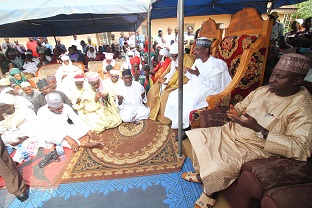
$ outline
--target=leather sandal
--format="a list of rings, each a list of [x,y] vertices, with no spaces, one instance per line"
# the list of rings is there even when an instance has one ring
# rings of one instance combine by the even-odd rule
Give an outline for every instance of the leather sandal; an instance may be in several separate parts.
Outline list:
[[[51,163],[52,162],[58,162],[61,160],[58,158],[58,154],[56,150],[52,151],[50,153],[46,154],[43,160],[38,163],[40,164],[38,164],[40,168],[42,168]]]
[[[182,179],[183,179],[190,182],[194,182],[201,183],[202,185],[202,181],[200,179],[199,181],[200,177],[198,173],[186,172],[185,172],[181,174]]]
[[[213,199],[209,197],[204,193],[203,192],[198,200],[197,198],[196,204],[195,202],[194,208],[211,208],[215,205],[216,201],[216,199]]]

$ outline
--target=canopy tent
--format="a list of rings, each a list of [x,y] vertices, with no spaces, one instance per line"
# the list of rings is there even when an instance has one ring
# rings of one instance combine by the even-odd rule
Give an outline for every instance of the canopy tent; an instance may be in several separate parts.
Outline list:
[[[146,18],[150,9],[150,5],[156,0],[117,0],[113,1],[93,0],[92,1],[86,0],[39,0],[34,3],[30,3],[22,0],[2,0],[0,3],[0,36],[5,37],[19,37],[42,36],[63,36],[75,34],[85,34],[102,32],[123,31],[135,31]]]
[[[272,2],[272,9],[278,8],[284,5],[290,5],[298,3],[305,1],[306,0],[202,0],[198,1],[192,0],[184,0],[184,16],[198,16],[218,14],[234,14],[244,8],[251,7],[256,8],[259,12],[263,14],[267,12],[267,8],[268,2]],[[178,0],[158,0],[152,4],[151,19],[173,18],[177,16],[177,10]]]

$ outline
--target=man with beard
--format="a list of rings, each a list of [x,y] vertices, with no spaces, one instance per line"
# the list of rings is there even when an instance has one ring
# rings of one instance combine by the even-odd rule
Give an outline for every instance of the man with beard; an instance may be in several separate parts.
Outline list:
[[[30,101],[32,105],[30,107],[33,111],[34,109],[34,100],[40,93],[40,91],[38,90],[33,88],[29,82],[22,82],[21,85],[22,90],[23,90],[21,94],[21,96],[25,98],[29,101]]]
[[[135,81],[132,81],[132,77],[131,70],[127,69],[122,72],[122,75],[124,83],[124,84],[120,89],[119,93],[117,95],[117,102],[121,119],[125,122],[133,122],[138,125],[139,121],[139,120],[146,119],[149,117],[150,110],[143,104],[147,101],[146,97],[146,93],[143,86],[139,83]]]
[[[228,113],[228,117],[231,121],[222,126],[196,129],[186,132],[193,149],[193,162],[196,173],[183,173],[182,178],[188,181],[203,183],[204,191],[200,198],[196,202],[195,207],[212,207],[216,201],[218,192],[230,186],[237,178],[244,163],[256,159],[260,159],[274,157],[283,157],[290,158],[301,161],[306,161],[311,155],[312,129],[312,98],[308,91],[301,85],[311,65],[310,60],[302,55],[298,54],[284,54],[275,67],[269,81],[269,85],[261,87],[250,93],[245,99],[234,106],[230,106]]]
[[[92,132],[97,133],[101,133],[106,129],[113,128],[117,126],[121,123],[121,119],[119,115],[117,106],[111,96],[107,93],[105,93],[104,87],[98,73],[94,72],[88,72],[86,77],[90,85],[85,87],[81,101],[84,109],[83,110],[84,114],[81,116],[86,124],[90,127]]]
[[[207,106],[206,98],[208,95],[215,94],[219,93],[224,90],[226,86],[230,83],[231,79],[227,66],[225,62],[210,55],[210,50],[212,42],[205,37],[197,38],[195,49],[195,55],[196,59],[192,67],[187,69],[185,76],[189,78],[188,83],[184,85],[183,90],[183,129],[189,128],[189,113],[193,110],[199,109],[203,107]],[[170,93],[165,109],[164,116],[168,118],[172,121],[172,128],[177,130],[178,126],[178,89],[177,89]]]
[[[45,97],[47,104],[39,109],[37,116],[43,133],[42,138],[45,138],[46,143],[51,146],[52,149],[54,149],[56,144],[59,144],[65,147],[71,148],[74,151],[78,151],[80,147],[93,148],[101,148],[102,144],[98,142],[87,142],[81,143],[80,139],[85,136],[89,136],[91,140],[98,140],[98,137],[94,135],[77,114],[73,110],[71,107],[66,104],[63,104],[62,100],[59,94],[55,93],[48,93]],[[67,119],[71,119],[72,124],[68,123]]]

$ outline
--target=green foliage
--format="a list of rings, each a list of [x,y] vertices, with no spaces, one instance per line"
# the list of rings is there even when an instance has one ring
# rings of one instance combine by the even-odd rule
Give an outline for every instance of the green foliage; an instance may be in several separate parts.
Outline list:
[[[296,5],[297,7],[298,5],[299,9],[297,13],[295,14],[297,18],[304,19],[305,19],[312,16],[312,0],[307,0],[303,2]]]

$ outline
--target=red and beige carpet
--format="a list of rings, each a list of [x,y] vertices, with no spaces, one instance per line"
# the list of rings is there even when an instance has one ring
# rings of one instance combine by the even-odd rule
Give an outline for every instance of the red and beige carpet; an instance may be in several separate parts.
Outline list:
[[[100,135],[100,142],[104,145],[103,149],[81,149],[75,153],[60,172],[57,178],[56,183],[82,182],[96,180],[102,180],[150,175],[163,173],[178,172],[184,163],[185,157],[178,158],[178,145],[174,138],[176,135],[177,131],[171,129],[169,125],[158,124],[150,120],[141,121],[139,125],[124,123],[113,129],[106,130]]]

